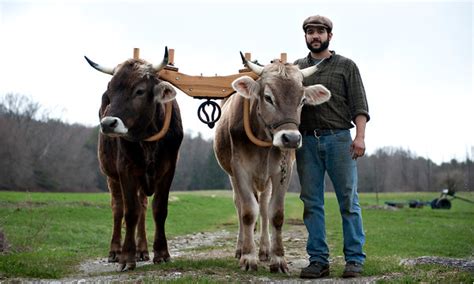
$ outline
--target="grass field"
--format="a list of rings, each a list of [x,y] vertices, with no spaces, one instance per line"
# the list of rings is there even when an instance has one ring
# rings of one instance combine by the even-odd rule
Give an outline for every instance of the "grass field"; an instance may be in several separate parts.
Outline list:
[[[77,266],[83,260],[107,256],[112,221],[109,194],[47,193],[32,193],[0,192],[0,225],[10,246],[7,252],[0,255],[0,281],[12,278],[58,279],[74,274]],[[409,268],[399,265],[400,259],[433,256],[474,259],[474,205],[460,200],[453,200],[451,210],[433,210],[429,207],[414,209],[406,207],[398,210],[388,210],[378,206],[374,194],[361,194],[360,201],[363,208],[364,225],[367,237],[365,251],[368,256],[364,276],[396,274],[396,282],[456,282],[473,283],[473,274],[457,268],[434,265],[420,265]],[[168,217],[166,227],[168,238],[198,232],[210,232],[220,230],[237,231],[237,221],[231,191],[202,191],[198,192],[173,192],[170,197]],[[342,256],[342,240],[341,223],[335,196],[329,193],[326,200],[327,235],[332,257]],[[239,273],[235,263],[216,259],[201,262],[178,260],[152,269],[175,269],[182,267],[201,269],[207,265],[215,269],[230,270],[234,273]],[[392,193],[379,195],[380,205],[387,200],[404,202],[414,199],[428,201],[438,197],[439,193]],[[301,220],[303,208],[297,194],[289,193],[286,200],[286,219]],[[150,212],[148,212],[147,229],[149,240],[153,239],[153,225]],[[285,277],[258,271],[271,279]],[[458,193],[464,197],[474,200],[474,193]],[[211,278],[199,281],[213,282]],[[284,229],[290,228],[285,224]]]

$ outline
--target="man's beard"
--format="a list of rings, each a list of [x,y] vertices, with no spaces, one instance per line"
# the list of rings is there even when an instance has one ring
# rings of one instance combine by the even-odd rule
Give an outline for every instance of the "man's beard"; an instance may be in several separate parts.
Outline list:
[[[328,40],[320,43],[320,47],[318,48],[312,47],[311,43],[307,42],[306,43],[309,50],[314,53],[319,53],[325,50],[329,47],[329,40]]]

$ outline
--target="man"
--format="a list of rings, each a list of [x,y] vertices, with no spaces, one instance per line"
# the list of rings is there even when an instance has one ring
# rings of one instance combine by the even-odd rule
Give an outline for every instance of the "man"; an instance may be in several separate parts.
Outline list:
[[[334,186],[342,219],[344,246],[343,250],[346,263],[342,277],[360,277],[366,256],[363,251],[365,236],[363,229],[361,210],[358,199],[357,188],[357,170],[356,159],[364,155],[365,149],[365,123],[370,119],[365,92],[359,70],[354,62],[328,49],[332,34],[333,23],[327,18],[318,15],[307,18],[303,23],[306,43],[310,52],[307,57],[299,59],[295,62],[301,69],[319,63],[317,72],[304,80],[304,85],[322,84],[331,91],[332,97],[327,103],[316,106],[305,105],[302,110],[300,130],[303,136],[303,146],[296,151],[297,167],[302,189],[300,197],[304,204],[304,222],[308,231],[307,249],[310,265],[301,271],[300,278],[321,278],[329,275],[329,249],[326,241],[324,207],[324,177],[327,172]],[[350,130],[356,124],[356,137],[352,140]]]

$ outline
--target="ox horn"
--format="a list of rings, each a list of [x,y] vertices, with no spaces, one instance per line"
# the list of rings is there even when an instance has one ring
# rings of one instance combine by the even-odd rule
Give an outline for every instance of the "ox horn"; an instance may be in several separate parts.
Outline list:
[[[245,65],[255,73],[260,76],[263,72],[264,67],[256,64],[252,62],[247,60],[242,53],[241,51],[240,53],[241,57],[244,65]]]
[[[116,68],[111,68],[102,66],[92,61],[86,56],[84,56],[84,57],[89,64],[95,69],[99,71],[107,74],[112,75],[114,74],[114,69]]]
[[[158,64],[154,64],[152,68],[153,68],[155,72],[159,72],[162,69],[169,63],[169,59],[168,50],[167,46],[165,46],[165,52],[164,57],[162,62]]]
[[[315,73],[318,69],[317,66],[322,63],[325,59],[325,58],[318,63],[310,67],[305,68],[300,70],[304,78],[308,77]]]

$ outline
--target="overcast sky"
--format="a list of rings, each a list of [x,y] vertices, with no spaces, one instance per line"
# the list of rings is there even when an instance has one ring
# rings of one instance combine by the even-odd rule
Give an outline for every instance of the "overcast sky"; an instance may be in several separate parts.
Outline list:
[[[378,148],[388,146],[409,149],[417,155],[430,158],[437,163],[455,158],[463,161],[467,154],[474,155],[473,30],[473,5],[471,1],[289,1],[154,1],[20,1],[0,0],[0,97],[8,93],[26,94],[50,111],[52,115],[70,123],[80,123],[89,126],[97,125],[101,97],[111,77],[91,68],[84,59],[84,54],[101,65],[114,66],[131,57],[134,47],[139,47],[141,58],[153,63],[161,61],[165,45],[176,50],[175,63],[181,72],[191,75],[230,75],[242,68],[239,51],[252,52],[252,58],[264,64],[286,51],[290,62],[308,54],[301,25],[304,19],[310,15],[319,14],[329,17],[334,25],[330,49],[355,61],[361,71],[368,98],[371,121],[367,124],[366,139],[367,150],[370,155]],[[199,121],[196,114],[199,101],[179,92],[178,97],[182,112],[185,130],[196,135],[199,131],[206,138],[212,138],[215,132]]]

